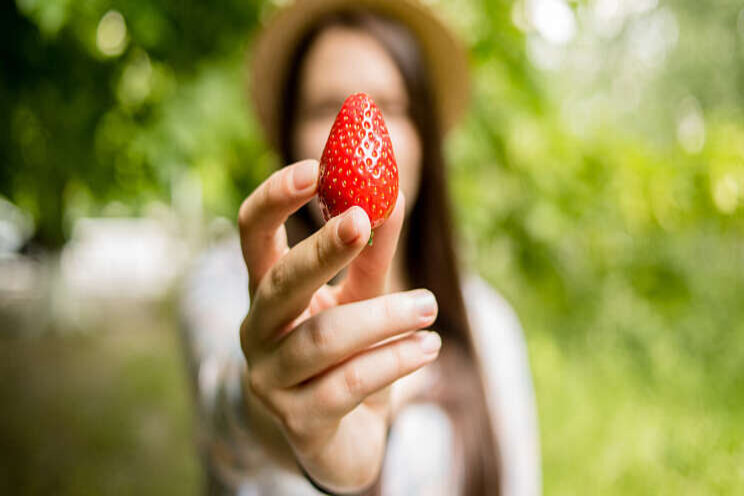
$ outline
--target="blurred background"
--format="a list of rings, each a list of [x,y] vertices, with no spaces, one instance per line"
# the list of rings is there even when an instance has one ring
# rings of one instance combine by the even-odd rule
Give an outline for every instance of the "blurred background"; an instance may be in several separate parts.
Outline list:
[[[475,89],[469,115],[447,144],[464,261],[478,270],[513,303],[524,325],[537,393],[546,494],[732,494],[744,491],[744,48],[744,4],[739,0],[472,0],[431,2],[469,45]],[[194,441],[194,416],[174,308],[177,284],[199,252],[233,231],[238,203],[279,164],[263,142],[243,89],[245,51],[258,26],[283,2],[233,0],[212,4],[198,1],[16,0],[0,8],[0,259],[0,494],[197,494],[201,477]]]

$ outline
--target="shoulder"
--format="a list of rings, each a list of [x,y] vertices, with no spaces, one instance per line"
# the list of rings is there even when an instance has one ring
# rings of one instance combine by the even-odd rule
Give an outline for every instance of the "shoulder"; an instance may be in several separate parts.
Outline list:
[[[498,334],[502,335],[507,334],[518,341],[523,341],[521,326],[517,314],[507,300],[479,275],[474,273],[470,273],[462,277],[461,282],[466,309],[471,325],[478,330],[489,329],[488,335]]]
[[[539,494],[541,483],[538,424],[534,391],[525,338],[518,316],[509,302],[477,274],[467,274],[462,281],[462,289],[475,346],[487,388],[488,402],[491,411],[502,459],[502,494]]]
[[[462,286],[466,309],[477,349],[490,376],[503,388],[512,389],[518,388],[532,393],[531,377],[527,357],[527,348],[524,334],[519,318],[510,303],[488,283],[477,274],[469,274],[463,278]]]

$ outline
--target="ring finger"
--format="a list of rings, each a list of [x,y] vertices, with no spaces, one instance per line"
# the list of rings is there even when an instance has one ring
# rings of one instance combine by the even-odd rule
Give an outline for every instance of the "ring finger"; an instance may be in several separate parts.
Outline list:
[[[331,419],[341,418],[356,407],[368,396],[388,386],[397,380],[417,370],[436,359],[441,347],[441,339],[435,331],[418,331],[412,335],[378,346],[358,355],[312,380],[306,385],[301,386],[300,399],[308,403],[305,411],[316,412]]]

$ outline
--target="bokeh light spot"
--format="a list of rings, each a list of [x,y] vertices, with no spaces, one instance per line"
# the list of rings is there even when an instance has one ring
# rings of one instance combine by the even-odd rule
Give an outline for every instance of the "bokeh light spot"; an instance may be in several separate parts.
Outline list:
[[[99,22],[96,34],[96,45],[100,52],[107,56],[113,57],[122,54],[127,44],[127,28],[123,15],[117,11],[111,10],[106,12]]]
[[[528,0],[526,4],[527,16],[530,22],[545,40],[553,44],[562,45],[567,43],[572,40],[576,33],[576,22],[572,9],[562,0]]]
[[[677,139],[681,146],[687,153],[696,154],[702,151],[705,141],[705,122],[699,105],[694,98],[687,98],[681,103],[677,125]]]
[[[736,209],[738,205],[741,192],[738,181],[731,174],[727,174],[715,182],[713,190],[713,199],[715,204],[719,211],[726,214],[732,214]]]

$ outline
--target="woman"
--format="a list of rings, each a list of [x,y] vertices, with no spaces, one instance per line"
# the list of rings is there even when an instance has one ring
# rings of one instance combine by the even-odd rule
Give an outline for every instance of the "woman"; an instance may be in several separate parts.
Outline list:
[[[285,8],[265,28],[252,51],[251,90],[264,131],[287,163],[251,193],[239,211],[240,245],[230,239],[203,257],[188,283],[184,314],[205,429],[203,435],[210,493],[262,494],[537,494],[541,489],[533,393],[520,326],[509,306],[479,277],[461,275],[455,256],[441,139],[463,109],[466,93],[466,60],[458,44],[431,13],[414,1],[357,2],[354,11],[335,0],[308,0]],[[389,220],[375,231],[374,246],[367,246],[371,226],[365,212],[356,206],[323,225],[315,196],[319,157],[336,113],[347,95],[361,91],[369,93],[381,108],[390,132],[400,173],[401,195]],[[250,303],[238,294],[248,286]],[[235,322],[241,318],[239,345]]]

